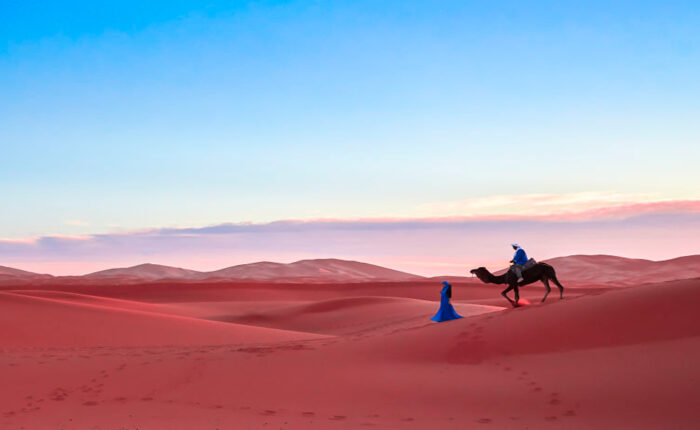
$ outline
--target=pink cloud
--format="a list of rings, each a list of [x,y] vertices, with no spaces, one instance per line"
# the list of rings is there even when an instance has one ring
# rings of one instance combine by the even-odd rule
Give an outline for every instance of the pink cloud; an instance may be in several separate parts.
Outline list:
[[[563,255],[600,253],[658,259],[698,253],[700,249],[700,214],[698,201],[675,201],[630,204],[608,208],[596,208],[576,216],[519,216],[497,215],[477,217],[440,217],[413,219],[290,220],[259,224],[225,224],[196,228],[173,228],[81,236],[48,236],[27,240],[0,240],[0,263],[28,270],[60,274],[80,274],[105,268],[150,262],[210,271],[235,264],[264,260],[288,262],[300,259],[333,257],[366,261],[426,275],[447,274],[466,274],[469,268],[479,266],[502,267],[511,257],[510,243],[516,241],[524,245],[531,255],[540,259]]]
[[[446,216],[469,219],[530,219],[553,220],[588,220],[610,218],[622,218],[651,213],[691,213],[700,211],[700,198],[678,199],[664,199],[642,194],[631,195],[608,192],[585,192],[568,194],[538,194],[504,195],[458,201],[426,204],[421,207],[421,212],[430,214],[434,217]]]
[[[260,260],[292,261],[304,258],[335,257],[362,260],[423,274],[466,273],[466,268],[479,265],[501,267],[510,257],[509,243],[516,241],[527,246],[532,255],[541,258],[578,253],[605,253],[648,258],[664,258],[700,252],[700,199],[656,200],[635,196],[641,201],[611,193],[581,193],[565,195],[541,195],[497,196],[454,203],[448,210],[469,211],[468,215],[431,216],[411,218],[285,220],[267,223],[230,223],[197,228],[164,228],[105,234],[70,236],[48,236],[26,239],[0,239],[0,263],[30,270],[59,274],[79,274],[110,267],[152,262],[204,270],[211,270],[234,264]]]

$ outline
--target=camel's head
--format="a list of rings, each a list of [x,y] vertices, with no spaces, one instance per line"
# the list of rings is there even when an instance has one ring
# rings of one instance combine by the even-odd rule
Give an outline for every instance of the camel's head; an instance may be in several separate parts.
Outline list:
[[[478,268],[470,270],[470,274],[471,273],[476,276],[481,280],[485,282],[486,282],[488,271],[484,266]]]

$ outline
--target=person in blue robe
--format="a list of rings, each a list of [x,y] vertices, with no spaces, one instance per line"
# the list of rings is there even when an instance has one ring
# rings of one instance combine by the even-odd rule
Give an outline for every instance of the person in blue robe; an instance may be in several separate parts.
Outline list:
[[[441,296],[440,307],[436,315],[430,319],[437,322],[449,321],[450,320],[462,318],[463,317],[457,314],[454,308],[451,304],[450,301],[452,294],[452,286],[446,281],[441,282],[444,286],[441,291]]]
[[[511,245],[515,251],[514,257],[511,261],[512,265],[510,269],[517,275],[517,282],[523,281],[522,272],[530,267],[526,267],[529,260],[526,253],[524,249],[520,247],[521,246],[516,243],[511,244]]]

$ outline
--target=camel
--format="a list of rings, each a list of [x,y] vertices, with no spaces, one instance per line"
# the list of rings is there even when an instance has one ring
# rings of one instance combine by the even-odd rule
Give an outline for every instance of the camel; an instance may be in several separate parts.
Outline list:
[[[536,263],[536,265],[522,273],[523,281],[518,283],[516,275],[510,270],[499,276],[494,275],[484,267],[473,269],[470,272],[478,277],[483,283],[504,284],[509,286],[501,294],[508,300],[513,307],[519,307],[519,287],[539,281],[543,283],[546,289],[545,295],[540,302],[544,302],[551,290],[549,283],[550,280],[557,286],[560,292],[560,299],[563,299],[563,287],[557,279],[554,268],[550,265],[545,263]],[[510,299],[507,294],[510,290],[514,290],[515,300]]]

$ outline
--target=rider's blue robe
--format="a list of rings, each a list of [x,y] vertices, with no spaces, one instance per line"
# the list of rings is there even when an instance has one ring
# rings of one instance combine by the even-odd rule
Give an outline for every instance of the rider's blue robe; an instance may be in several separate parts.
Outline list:
[[[462,318],[462,316],[458,315],[453,307],[450,302],[450,295],[447,291],[451,289],[451,286],[447,285],[441,291],[441,304],[439,309],[435,316],[430,319],[437,322],[445,321]]]

